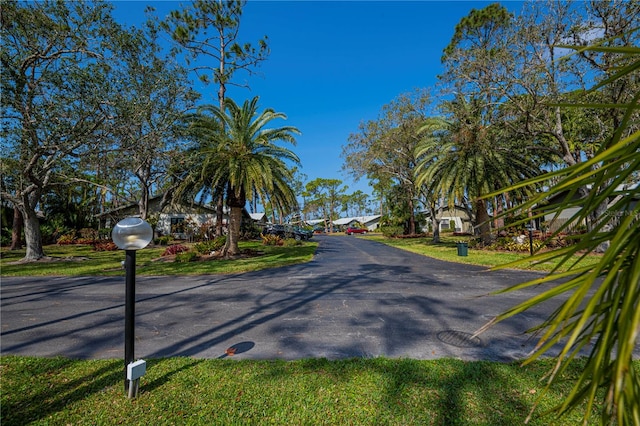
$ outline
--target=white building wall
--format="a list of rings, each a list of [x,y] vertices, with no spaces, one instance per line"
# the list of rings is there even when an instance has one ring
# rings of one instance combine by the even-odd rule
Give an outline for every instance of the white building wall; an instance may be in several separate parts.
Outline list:
[[[178,213],[161,213],[156,228],[156,233],[164,235],[171,235],[171,220],[180,218],[193,223],[199,227],[210,221],[211,226],[215,224],[215,215],[213,214]],[[178,237],[184,238],[184,235]]]

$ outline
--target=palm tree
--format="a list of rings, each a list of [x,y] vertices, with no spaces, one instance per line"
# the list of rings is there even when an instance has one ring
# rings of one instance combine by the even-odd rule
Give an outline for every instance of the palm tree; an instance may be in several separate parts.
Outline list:
[[[484,243],[490,243],[490,217],[488,211],[488,201],[482,196],[498,189],[537,175],[541,170],[521,151],[515,150],[505,141],[500,139],[496,130],[482,124],[478,108],[474,106],[473,100],[469,101],[460,96],[451,105],[454,112],[454,121],[449,122],[441,119],[429,119],[419,131],[424,137],[417,147],[415,153],[418,164],[416,169],[417,183],[419,187],[426,185],[427,192],[437,199],[446,199],[451,207],[457,202],[466,206],[466,200],[472,201],[481,238]]]
[[[193,156],[198,165],[185,181],[184,190],[193,194],[198,192],[211,194],[215,188],[222,187],[226,189],[226,203],[230,210],[230,215],[227,242],[222,254],[230,257],[239,253],[238,244],[243,209],[247,201],[251,201],[257,196],[264,201],[268,197],[272,204],[282,211],[290,210],[297,206],[296,195],[291,187],[293,176],[287,162],[299,164],[299,158],[289,149],[276,145],[276,140],[295,144],[295,135],[300,133],[297,128],[290,126],[265,128],[271,121],[277,119],[286,119],[286,115],[268,108],[258,114],[258,96],[249,101],[245,101],[241,108],[231,99],[225,99],[225,111],[215,106],[203,107],[192,120],[192,135],[199,140],[199,148]],[[208,111],[213,115],[206,115],[203,111]]]
[[[223,218],[224,182],[216,186],[212,182],[212,176],[217,166],[217,158],[215,154],[218,144],[224,137],[224,131],[222,125],[215,112],[217,107],[210,105],[201,105],[195,113],[186,115],[183,119],[184,125],[183,133],[186,138],[192,140],[193,144],[174,164],[172,168],[173,173],[180,183],[172,197],[174,203],[179,201],[186,202],[198,198],[202,204],[205,200],[213,199],[216,204],[216,236],[223,236]]]
[[[440,221],[437,217],[437,211],[438,197],[435,192],[433,186],[427,184],[428,177],[426,172],[428,167],[432,165],[437,158],[442,144],[442,139],[447,133],[451,125],[449,122],[439,117],[428,117],[418,131],[418,133],[422,138],[415,148],[414,154],[416,165],[414,172],[416,176],[415,184],[418,191],[425,199],[425,206],[429,209],[433,227],[433,235],[432,240],[435,244],[440,242]]]

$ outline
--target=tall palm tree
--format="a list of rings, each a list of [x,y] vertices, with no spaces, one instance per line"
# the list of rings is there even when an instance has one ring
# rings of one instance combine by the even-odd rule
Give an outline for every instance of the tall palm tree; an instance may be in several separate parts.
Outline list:
[[[289,149],[276,145],[276,140],[295,144],[295,135],[300,133],[297,128],[290,126],[271,128],[265,127],[274,119],[286,119],[286,115],[268,108],[258,114],[258,96],[240,106],[230,99],[225,99],[225,111],[213,105],[202,109],[199,117],[193,117],[193,136],[200,140],[200,150],[194,157],[197,162],[197,167],[185,182],[185,187],[190,187],[192,193],[199,191],[210,191],[219,186],[226,188],[226,203],[230,210],[230,215],[227,240],[223,253],[226,257],[239,254],[238,243],[243,209],[247,201],[251,201],[257,196],[264,201],[268,195],[271,202],[281,210],[290,210],[297,206],[296,195],[291,187],[293,178],[291,169],[287,162],[299,164],[299,157]],[[213,115],[203,115],[204,110],[208,111]]]
[[[214,114],[215,106],[209,105],[204,105],[199,107],[195,113],[186,115],[183,120],[184,124],[183,134],[194,143],[180,157],[175,160],[172,166],[172,173],[180,183],[172,195],[173,202],[182,203],[199,199],[200,204],[209,199],[217,200],[220,194],[219,188],[213,185],[212,176],[218,166],[216,152],[219,141],[223,139],[224,135],[221,124]],[[218,217],[217,221],[222,222],[222,217]]]
[[[438,158],[442,143],[442,138],[446,136],[452,124],[440,117],[428,117],[418,130],[418,134],[421,138],[415,149],[414,154],[416,165],[414,172],[416,176],[415,184],[418,191],[424,198],[426,206],[430,211],[433,228],[433,235],[432,240],[435,244],[440,242],[440,221],[437,216],[437,205],[439,201],[437,192],[431,184],[433,181],[428,177],[427,169]]]
[[[466,200],[472,201],[481,238],[485,244],[490,242],[490,217],[488,211],[488,201],[482,196],[503,187],[540,174],[540,169],[521,151],[514,150],[506,141],[499,140],[498,132],[483,124],[479,113],[480,109],[474,106],[474,102],[458,97],[452,104],[454,111],[454,120],[450,122],[442,120],[436,121],[430,120],[419,130],[425,137],[417,147],[415,152],[418,163],[416,170],[418,187],[426,185],[427,191],[436,199],[446,199],[451,207],[456,203],[466,204]]]

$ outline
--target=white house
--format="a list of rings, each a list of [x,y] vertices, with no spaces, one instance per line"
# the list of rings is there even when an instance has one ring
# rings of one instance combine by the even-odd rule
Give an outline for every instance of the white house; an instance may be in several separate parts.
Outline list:
[[[564,225],[566,226],[565,230],[570,232],[581,226],[586,226],[584,220],[577,222],[573,219],[576,214],[580,212],[582,206],[576,205],[563,209],[558,212],[551,212],[554,206],[565,201],[569,194],[568,190],[555,195],[549,199],[547,208],[551,211],[544,215],[545,227],[547,232],[554,232]],[[628,208],[635,209],[640,197],[639,187],[640,183],[636,183],[619,185],[616,188],[616,193],[620,196],[631,196],[631,201]],[[625,216],[627,212],[614,211],[613,207],[619,198],[614,197],[608,200],[609,204],[605,214],[611,219],[618,219]],[[571,201],[579,204],[582,200],[578,194],[574,193]],[[588,189],[591,190],[591,185],[587,185]]]
[[[154,228],[156,236],[170,235],[179,239],[187,239],[195,232],[206,234],[216,225],[216,211],[214,206],[196,203],[190,204],[173,204],[165,206],[160,212],[161,196],[149,199],[149,217],[157,216],[158,220]],[[104,213],[98,216],[102,223],[102,227],[111,228],[120,220],[125,217],[139,215],[138,205],[134,203]],[[225,206],[223,213],[223,226],[227,225],[229,217],[229,209]],[[266,217],[264,213],[255,215],[257,221],[262,220]],[[249,220],[250,216],[244,209],[243,220]]]
[[[452,210],[447,206],[442,206],[436,210],[436,219],[439,220],[439,229],[441,232],[446,231],[452,231],[458,233],[467,233],[472,234],[474,230],[473,224],[475,217],[471,216],[468,210],[461,206],[456,205]],[[428,221],[433,225],[434,222],[429,211],[423,211]],[[429,229],[423,229],[423,231],[427,231]]]

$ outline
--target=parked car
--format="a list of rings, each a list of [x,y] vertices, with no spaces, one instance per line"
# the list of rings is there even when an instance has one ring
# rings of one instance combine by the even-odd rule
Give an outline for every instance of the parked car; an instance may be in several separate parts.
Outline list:
[[[263,234],[269,234],[276,235],[282,238],[293,238],[297,240],[308,240],[313,236],[313,232],[305,230],[301,228],[293,226],[288,226],[276,224],[272,224],[266,226],[263,231]]]
[[[282,236],[284,236],[284,225],[267,224],[264,228],[262,233],[266,235],[267,234]]]
[[[307,240],[313,237],[313,231],[294,226],[295,227],[292,227],[294,234],[294,238],[296,236],[295,235],[299,235],[303,238],[301,239]]]
[[[368,229],[364,228],[348,227],[345,232],[347,235],[360,234],[366,234],[368,231]]]

